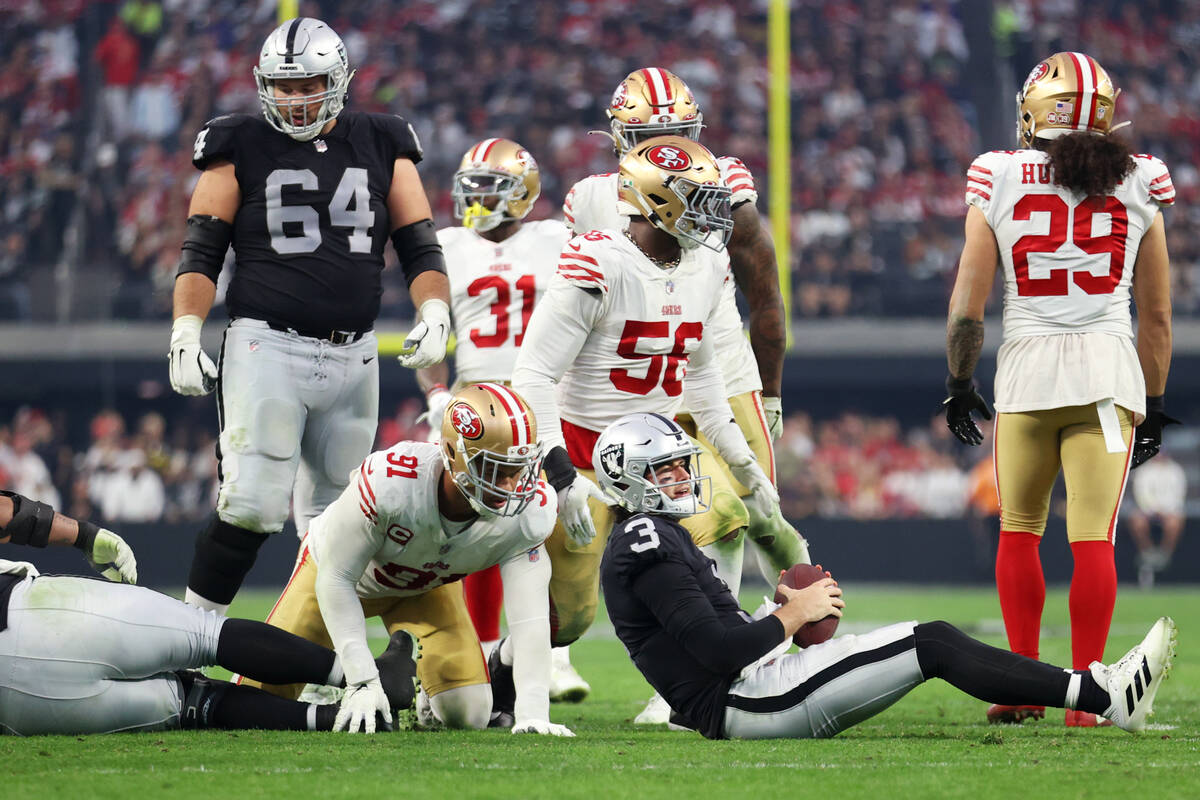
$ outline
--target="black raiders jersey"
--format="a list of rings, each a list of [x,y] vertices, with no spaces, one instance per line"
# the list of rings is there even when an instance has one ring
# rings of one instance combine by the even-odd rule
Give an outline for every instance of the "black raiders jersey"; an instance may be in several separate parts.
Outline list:
[[[384,248],[392,231],[386,202],[397,158],[419,162],[423,154],[412,126],[396,115],[346,111],[340,114],[330,133],[302,143],[272,128],[261,116],[234,114],[213,119],[197,134],[192,163],[201,170],[224,160],[234,165],[242,201],[234,221],[232,242],[236,259],[236,270],[225,299],[232,317],[247,317],[308,331],[365,330],[372,328],[380,307]]]
[[[755,622],[742,610],[724,582],[717,577],[714,563],[695,546],[686,530],[675,519],[637,513],[614,526],[601,562],[601,580],[606,606],[615,631],[641,673],[675,710],[708,738],[721,738],[728,688],[740,671],[782,642],[786,635],[782,624],[774,615]]]

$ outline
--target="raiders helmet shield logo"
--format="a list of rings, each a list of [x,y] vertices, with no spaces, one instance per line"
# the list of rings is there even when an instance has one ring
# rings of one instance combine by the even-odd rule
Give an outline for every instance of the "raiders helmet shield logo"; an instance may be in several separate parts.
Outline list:
[[[465,438],[471,440],[479,440],[483,434],[483,424],[481,419],[473,408],[468,403],[460,402],[450,408],[451,423],[455,431]]]
[[[601,466],[609,477],[615,480],[620,478],[623,469],[624,455],[624,446],[620,443],[615,443],[605,448],[601,451]]]
[[[682,171],[691,166],[691,159],[687,152],[677,147],[669,145],[657,145],[647,152],[646,157],[649,161],[659,167],[672,171]]]

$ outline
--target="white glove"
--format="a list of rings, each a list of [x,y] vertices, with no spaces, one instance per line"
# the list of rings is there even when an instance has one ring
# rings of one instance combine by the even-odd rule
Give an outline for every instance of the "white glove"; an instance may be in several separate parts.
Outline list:
[[[449,308],[445,301],[436,298],[426,300],[419,310],[421,321],[406,337],[403,344],[404,351],[398,358],[403,366],[414,369],[419,369],[429,367],[442,361],[445,357],[447,344],[451,328]]]
[[[525,734],[529,733],[562,737],[574,737],[575,735],[569,728],[564,725],[552,723],[547,720],[523,720],[515,723],[511,730],[511,734]]]
[[[424,421],[430,426],[430,441],[439,441],[443,417],[446,409],[453,398],[453,394],[445,388],[440,386],[432,390],[427,397],[428,410],[416,418],[417,423]]]
[[[100,529],[96,536],[92,551],[87,557],[90,564],[103,576],[110,581],[137,584],[137,566],[135,557],[131,549],[120,536],[106,529]]]
[[[181,395],[196,396],[205,395],[211,392],[215,386],[218,374],[217,368],[201,347],[200,336],[203,321],[198,315],[182,315],[174,321],[170,343],[169,358],[169,377],[172,388]]]
[[[586,546],[596,537],[596,530],[588,506],[588,498],[592,497],[606,504],[613,503],[594,483],[582,475],[577,473],[572,484],[558,493],[558,515],[564,526],[568,537],[578,546]]]
[[[337,731],[345,729],[352,733],[358,732],[361,724],[364,733],[373,734],[376,730],[376,712],[380,713],[390,727],[392,720],[392,714],[389,703],[379,678],[375,677],[366,682],[347,688],[335,718],[333,730]]]
[[[727,462],[733,476],[753,493],[759,506],[767,517],[773,516],[779,509],[779,496],[774,486],[757,462],[752,456],[746,456],[744,460],[736,463]]]
[[[782,410],[781,397],[777,396],[767,396],[763,395],[761,399],[768,429],[769,435],[772,442],[777,441],[782,434],[783,426],[783,414]]]

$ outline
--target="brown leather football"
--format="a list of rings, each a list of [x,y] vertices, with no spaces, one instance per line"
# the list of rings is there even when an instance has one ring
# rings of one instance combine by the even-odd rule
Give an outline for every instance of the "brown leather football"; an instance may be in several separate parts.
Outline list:
[[[838,616],[830,615],[821,620],[804,624],[793,636],[794,643],[803,648],[829,640],[835,633],[839,620]],[[826,576],[825,571],[817,566],[804,564],[797,564],[785,571],[780,582],[792,588],[801,589]],[[777,590],[774,599],[778,603],[783,603],[784,597]]]

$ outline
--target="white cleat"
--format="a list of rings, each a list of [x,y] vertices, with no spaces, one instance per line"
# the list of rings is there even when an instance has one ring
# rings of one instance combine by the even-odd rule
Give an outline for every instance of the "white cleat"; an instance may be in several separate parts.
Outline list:
[[[656,692],[642,711],[634,718],[634,725],[664,725],[669,722],[671,711],[669,704]]]
[[[570,663],[568,647],[558,647],[552,649],[551,677],[550,681],[549,698],[551,702],[578,703],[585,699],[590,692],[590,685],[584,680]]]
[[[1103,715],[1125,731],[1138,731],[1146,728],[1146,718],[1152,714],[1153,700],[1163,679],[1169,672],[1175,652],[1177,630],[1172,618],[1162,617],[1154,625],[1141,643],[1133,648],[1115,664],[1108,666],[1093,661],[1089,668],[1097,683],[1108,690],[1111,704]]]

